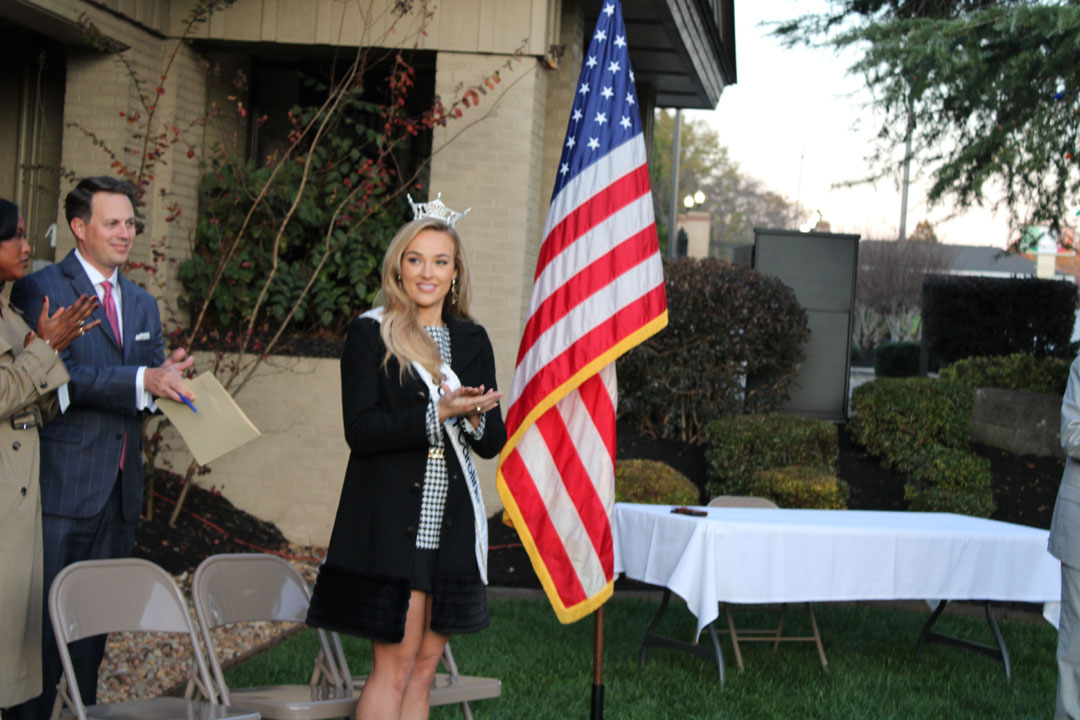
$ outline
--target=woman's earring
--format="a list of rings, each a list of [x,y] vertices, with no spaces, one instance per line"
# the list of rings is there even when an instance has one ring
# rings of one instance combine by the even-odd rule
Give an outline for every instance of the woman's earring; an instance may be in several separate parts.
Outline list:
[[[397,274],[396,277],[396,281],[399,286],[401,286],[402,282],[400,274]]]
[[[457,305],[458,301],[457,277],[453,277],[451,285],[451,305]]]

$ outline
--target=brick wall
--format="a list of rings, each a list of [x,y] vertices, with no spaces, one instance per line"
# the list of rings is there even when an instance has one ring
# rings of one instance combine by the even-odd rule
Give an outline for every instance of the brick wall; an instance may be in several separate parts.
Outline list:
[[[342,420],[339,363],[336,359],[272,357],[261,366],[254,377],[234,398],[263,435],[210,464],[211,473],[196,479],[201,487],[215,487],[236,506],[275,525],[293,542],[326,546],[329,539],[348,460]],[[183,473],[192,459],[177,431],[169,426],[164,440],[172,449],[161,454],[175,472]],[[209,370],[213,361],[209,354],[197,353],[196,370]]]
[[[141,93],[157,106],[151,133],[170,132],[172,127],[182,130],[184,141],[173,145],[153,170],[154,179],[148,186],[143,214],[145,229],[136,242],[129,259],[137,263],[157,262],[158,273],[133,272],[131,277],[160,298],[166,320],[173,316],[180,288],[176,273],[177,263],[189,256],[189,237],[197,210],[198,158],[187,158],[188,148],[202,145],[202,126],[191,124],[205,112],[205,76],[196,53],[177,39],[164,39],[136,23],[78,0],[56,0],[54,10],[74,19],[82,12],[103,34],[128,48],[119,56],[78,48],[68,50],[61,164],[77,178],[103,174],[116,175],[106,148],[136,167],[144,145],[138,136],[148,129],[144,121],[130,123],[119,113],[148,115],[140,102],[140,89],[132,75],[142,83]],[[56,258],[60,259],[74,247],[74,239],[63,216],[62,200],[72,186],[62,182],[57,211],[58,232]],[[173,202],[179,202],[182,213],[175,222],[165,222]],[[170,58],[179,46],[165,81],[160,82]],[[155,259],[153,249],[167,253],[169,260]],[[165,93],[156,93],[159,82]],[[132,72],[119,59],[124,58]]]
[[[444,202],[457,209],[472,206],[472,212],[459,224],[472,276],[472,314],[488,330],[494,349],[500,389],[508,391],[524,320],[542,225],[541,170],[545,123],[544,102],[547,92],[547,75],[532,57],[515,61],[509,69],[504,66],[508,56],[440,52],[437,61],[436,91],[446,100],[460,96],[462,86],[472,86],[499,68],[501,80],[494,90],[481,97],[479,105],[466,109],[463,117],[435,133],[431,172],[431,192],[442,192]],[[489,515],[502,507],[494,486],[496,461],[477,463]]]

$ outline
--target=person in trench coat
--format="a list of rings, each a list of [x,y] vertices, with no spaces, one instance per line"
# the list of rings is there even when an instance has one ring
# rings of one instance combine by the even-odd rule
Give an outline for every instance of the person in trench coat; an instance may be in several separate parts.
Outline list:
[[[470,453],[487,458],[497,455],[507,437],[498,405],[493,351],[484,329],[468,317],[468,271],[457,233],[444,221],[422,217],[404,225],[391,242],[383,262],[380,307],[351,322],[341,363],[343,419],[351,452],[326,560],[319,573],[308,617],[309,625],[371,638],[374,663],[357,707],[356,718],[427,717],[430,686],[449,634],[477,631],[487,626],[486,583],[486,521]]]
[[[0,290],[0,610],[0,710],[41,694],[41,624],[49,620],[42,617],[42,521],[38,478],[39,460],[38,427],[56,412],[56,389],[70,379],[58,353],[93,324],[84,323],[97,304],[84,296],[67,309],[60,308],[50,318],[48,304],[44,304],[38,322],[39,332],[34,334],[8,299],[9,293]],[[20,279],[28,268],[30,252],[23,219],[14,203],[0,199],[0,284]]]

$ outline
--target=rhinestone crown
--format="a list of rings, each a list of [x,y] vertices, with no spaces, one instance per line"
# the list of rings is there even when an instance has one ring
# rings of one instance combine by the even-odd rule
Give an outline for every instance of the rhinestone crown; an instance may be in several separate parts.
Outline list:
[[[417,203],[412,200],[411,196],[407,194],[408,200],[414,212],[414,220],[424,217],[430,217],[442,221],[452,228],[455,224],[472,209],[468,208],[462,212],[458,212],[453,210],[444,204],[441,200],[441,192],[437,194],[435,200],[424,203]]]

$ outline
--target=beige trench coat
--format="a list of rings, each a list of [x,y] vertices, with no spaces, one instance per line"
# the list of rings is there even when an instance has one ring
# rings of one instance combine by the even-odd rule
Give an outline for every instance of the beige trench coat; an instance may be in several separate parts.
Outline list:
[[[37,425],[56,412],[56,389],[69,379],[60,357],[43,341],[37,338],[25,349],[22,344],[29,329],[3,291],[0,295],[0,707],[8,707],[41,694],[42,591],[42,533],[39,482],[39,447]]]

